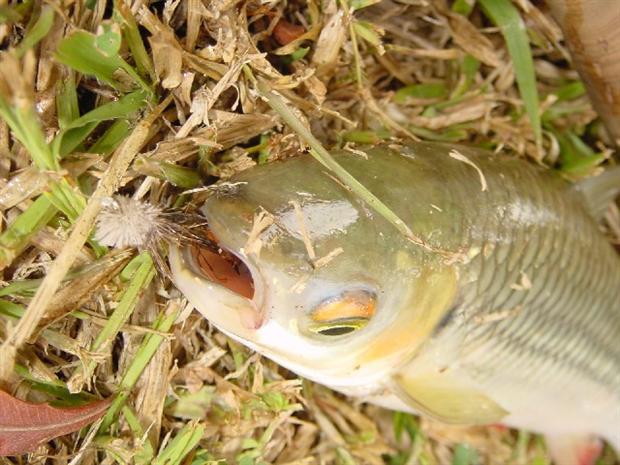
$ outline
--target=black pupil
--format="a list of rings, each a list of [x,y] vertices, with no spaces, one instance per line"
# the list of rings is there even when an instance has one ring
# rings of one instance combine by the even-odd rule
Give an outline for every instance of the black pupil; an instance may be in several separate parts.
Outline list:
[[[323,329],[319,331],[318,331],[321,335],[334,336],[338,336],[346,334],[353,332],[356,328],[352,326],[334,326],[334,327]]]

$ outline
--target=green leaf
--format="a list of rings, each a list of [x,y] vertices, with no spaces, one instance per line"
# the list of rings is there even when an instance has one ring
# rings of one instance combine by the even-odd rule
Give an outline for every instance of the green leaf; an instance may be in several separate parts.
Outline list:
[[[384,129],[373,131],[353,130],[345,132],[342,137],[345,142],[352,142],[360,144],[376,144],[391,137],[390,132]]]
[[[242,441],[241,448],[244,449],[254,449],[260,447],[260,443],[255,439],[251,438],[244,438]]]
[[[114,74],[117,70],[123,66],[122,60],[117,56],[113,56],[109,57],[103,54],[96,46],[96,36],[90,32],[79,30],[72,33],[66,37],[60,42],[56,52],[56,59],[61,63],[71,67],[81,73],[93,76],[100,80],[116,88],[120,88],[121,84],[115,79]]]
[[[141,446],[132,457],[134,461],[135,465],[149,465],[152,461],[155,453],[152,445],[150,441],[146,440],[141,445]],[[144,431],[137,417],[131,408],[126,406],[122,408],[123,415],[135,438],[140,438],[144,436]]]
[[[126,63],[114,50],[120,45],[121,35],[119,31],[112,27],[101,29],[101,35],[97,36],[87,31],[79,30],[72,33],[59,43],[55,56],[57,61],[70,67],[81,73],[93,76],[117,89],[122,90],[123,86],[114,75],[117,70],[122,69],[148,94],[152,94],[152,90],[140,77],[133,68]]]
[[[137,68],[141,76],[145,77],[149,77],[151,82],[155,82],[157,77],[151,61],[150,56],[145,47],[137,24],[134,16],[126,3],[121,0],[114,0],[114,13],[113,17],[115,22],[120,26],[123,37],[128,46]]]
[[[0,314],[14,319],[18,319],[22,317],[25,312],[25,308],[21,305],[8,301],[4,300],[0,300]]]
[[[101,105],[66,125],[64,129],[57,135],[52,144],[54,152],[63,157],[72,152],[95,128],[100,122],[113,119],[126,118],[145,106],[147,102],[147,95],[142,91],[136,91],[122,97],[118,100]]]
[[[117,119],[93,145],[86,150],[90,153],[96,153],[105,157],[113,152],[129,134],[131,130],[131,124],[125,119]]]
[[[0,5],[0,24],[12,23],[18,21],[22,18],[23,14],[16,6],[12,6]]]
[[[442,130],[431,130],[424,128],[413,126],[408,126],[408,130],[415,135],[424,138],[425,140],[445,142],[455,142],[462,141],[468,138],[468,133],[465,128],[455,125]]]
[[[67,216],[71,223],[75,222],[86,205],[86,201],[83,195],[78,189],[71,186],[66,178],[63,178],[58,181],[52,181],[50,184],[50,191],[43,194],[43,195],[47,196],[52,203]]]
[[[562,133],[555,133],[559,143],[560,147],[561,171],[566,173],[580,175],[588,175],[593,169],[606,160],[607,155],[603,153],[596,153],[575,134],[571,131],[566,131]]]
[[[414,416],[408,413],[402,412],[394,412],[392,417],[392,421],[394,432],[396,439],[400,441],[402,436],[403,431],[408,433],[409,439],[413,441],[417,434],[419,428],[416,420]]]
[[[477,461],[477,455],[474,449],[473,449],[467,444],[460,443],[455,447],[452,463],[452,465],[474,465]]]
[[[152,463],[154,465],[179,465],[188,454],[197,446],[205,431],[204,425],[192,422],[185,425],[176,435],[165,448],[156,458]]]
[[[452,5],[451,10],[456,13],[460,14],[464,16],[469,16],[469,15],[473,9],[475,4],[475,0],[456,0]]]
[[[310,47],[301,47],[299,48],[289,55],[291,62],[293,62],[301,59],[305,57],[310,50]]]
[[[36,22],[27,32],[20,44],[16,49],[16,54],[18,58],[21,58],[27,51],[35,46],[39,41],[45,37],[53,25],[54,17],[54,10],[50,5],[45,5],[41,8],[41,12]]]
[[[366,8],[375,4],[379,3],[381,0],[351,0],[350,5],[353,10],[356,11],[360,9]]]
[[[456,90],[454,92],[451,99],[452,100],[462,95],[469,90],[480,67],[480,63],[477,59],[470,55],[465,55],[465,57],[461,60],[460,64],[460,68],[461,74],[463,78]]]
[[[585,94],[586,90],[583,82],[579,81],[573,81],[565,84],[552,93],[557,96],[559,102],[560,101],[573,100]]]
[[[57,93],[56,103],[59,126],[61,130],[65,129],[71,122],[80,117],[77,90],[75,83],[75,79],[73,72],[69,72],[70,75],[65,78],[60,80],[56,89]]]
[[[60,168],[58,161],[53,155],[41,129],[38,118],[32,106],[28,105],[19,107],[10,105],[7,101],[0,97],[0,115],[8,124],[14,135],[27,150],[36,166],[41,170],[47,170],[56,171]]]
[[[16,256],[20,254],[27,245],[31,237],[40,230],[57,214],[57,210],[45,196],[39,196],[27,209],[18,216],[13,221],[0,236],[0,269],[4,268],[10,264]]]
[[[270,409],[277,412],[285,409],[290,406],[289,402],[283,394],[279,392],[275,391],[267,391],[261,395],[261,398]]]
[[[536,141],[540,145],[542,138],[541,119],[534,67],[528,36],[524,23],[517,9],[510,0],[478,0],[485,14],[495,25],[499,27],[504,37],[513,65],[518,87],[535,136]]]
[[[435,99],[444,98],[449,93],[444,83],[424,83],[422,84],[416,84],[405,86],[397,91],[394,96],[394,101],[401,104],[406,102],[408,98],[427,99]]]
[[[0,6],[0,24],[14,23],[20,21],[29,14],[32,9],[34,2],[33,0],[26,0],[19,2],[15,2],[10,6],[4,5],[4,4]]]
[[[375,47],[379,47],[382,43],[380,35],[376,27],[372,23],[365,21],[357,20],[353,22],[353,28],[356,34],[358,35],[371,45]]]
[[[95,37],[94,45],[105,57],[113,57],[118,56],[122,41],[122,38],[119,26],[116,24],[112,24],[108,22],[104,22],[99,26],[100,30]]]
[[[202,184],[202,179],[199,173],[193,169],[177,165],[173,163],[156,160],[150,160],[147,158],[141,158],[136,161],[134,168],[141,174],[152,176],[167,181],[176,186],[187,189],[198,187]]]
[[[102,432],[107,430],[115,420],[119,410],[123,407],[129,395],[129,393],[137,381],[164,339],[161,334],[169,331],[177,317],[178,311],[174,311],[165,315],[165,308],[160,314],[158,318],[153,325],[153,329],[160,334],[151,333],[145,336],[131,364],[121,380],[119,387],[120,392],[114,400],[105,416],[100,428]],[[154,272],[151,261],[151,273]]]
[[[170,406],[165,409],[167,413],[175,417],[188,420],[193,419],[199,420],[204,418],[205,413],[209,408],[214,397],[215,391],[215,386],[203,386],[200,390],[194,393],[187,392],[178,393],[175,400]]]
[[[98,334],[90,349],[95,352],[111,342],[116,336],[124,323],[128,320],[136,305],[141,294],[150,283],[154,275],[154,270],[152,261],[148,253],[144,252],[140,255],[144,259],[140,266],[136,271],[134,277],[125,290],[118,304],[112,313],[105,325]],[[88,372],[94,368],[97,362],[91,362],[86,369]]]

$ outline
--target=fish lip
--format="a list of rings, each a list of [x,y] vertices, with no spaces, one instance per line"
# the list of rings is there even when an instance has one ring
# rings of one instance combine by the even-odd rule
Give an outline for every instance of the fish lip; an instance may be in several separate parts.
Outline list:
[[[267,317],[265,308],[266,294],[266,281],[257,264],[248,256],[244,253],[233,250],[223,245],[220,245],[221,248],[232,254],[246,266],[250,272],[252,278],[254,290],[254,294],[251,300],[258,312],[258,318],[251,329],[258,330],[265,322]]]
[[[234,334],[234,330],[214,321],[213,315],[209,315],[201,309],[200,302],[195,298],[189,297],[197,291],[196,286],[203,286],[208,285],[214,288],[240,303],[244,301],[248,304],[233,308],[229,308],[225,310],[235,310],[238,314],[245,333],[248,330],[252,332],[261,328],[266,320],[264,309],[265,292],[264,287],[265,280],[254,262],[244,255],[223,245],[219,246],[233,255],[247,266],[254,284],[254,294],[252,299],[245,297],[227,288],[223,285],[195,271],[196,266],[191,263],[193,259],[189,251],[189,246],[177,245],[170,245],[169,259],[175,285],[183,293],[199,312],[221,330],[237,339],[247,340],[246,335]],[[228,303],[224,302],[220,294],[220,306],[227,307]]]

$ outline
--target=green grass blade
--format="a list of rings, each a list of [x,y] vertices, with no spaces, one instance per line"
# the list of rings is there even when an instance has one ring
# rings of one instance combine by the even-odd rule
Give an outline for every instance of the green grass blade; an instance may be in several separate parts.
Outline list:
[[[448,94],[448,89],[444,83],[423,83],[421,84],[416,84],[405,86],[397,91],[394,96],[394,101],[397,103],[405,103],[408,98],[427,99],[437,99],[446,97]]]
[[[563,85],[553,92],[556,96],[559,101],[563,101],[572,100],[577,98],[583,96],[586,92],[585,86],[582,81],[572,81]]]
[[[155,452],[150,441],[144,440],[142,443],[140,448],[133,457],[135,465],[147,465],[151,464]],[[139,420],[130,407],[124,406],[122,410],[122,413],[135,438],[142,438],[145,433],[141,425]]]
[[[561,132],[554,131],[560,147],[560,155],[561,165],[560,170],[565,173],[581,176],[591,174],[594,169],[608,158],[607,154],[594,152],[584,141],[571,131],[567,131]]]
[[[6,121],[14,135],[27,150],[36,166],[42,170],[50,170],[57,171],[59,168],[58,160],[53,157],[52,153],[39,124],[38,119],[33,107],[27,104],[19,107],[12,106],[0,96],[0,117]]]
[[[59,126],[61,130],[66,128],[69,124],[80,116],[77,91],[74,74],[73,72],[69,72],[69,76],[64,79],[60,80],[56,90],[57,92],[56,104]]]
[[[114,122],[94,144],[87,149],[87,152],[92,153],[97,153],[105,157],[111,154],[122,142],[128,135],[130,133],[131,129],[130,123],[125,119],[116,119]]]
[[[141,76],[149,78],[151,82],[157,82],[157,77],[151,61],[150,56],[145,47],[134,16],[128,7],[123,1],[114,0],[114,20],[120,25],[123,36],[130,50],[138,71]]]
[[[174,438],[152,463],[155,465],[179,465],[183,460],[197,445],[200,440],[203,436],[205,431],[205,426],[193,421],[182,427]]]
[[[37,43],[45,37],[53,25],[54,17],[54,9],[48,5],[44,5],[41,9],[39,17],[33,26],[27,32],[25,36],[15,51],[17,57],[20,58],[30,49],[34,47]]]
[[[455,0],[451,7],[451,10],[456,13],[460,14],[464,16],[469,16],[475,4],[475,0]]]
[[[75,222],[86,205],[86,200],[79,190],[73,188],[65,178],[64,178],[59,181],[54,181],[50,183],[50,191],[43,195],[47,196],[52,203],[67,216],[71,223]]]
[[[44,196],[39,196],[27,209],[16,218],[0,236],[0,269],[4,268],[10,264],[16,256],[20,254],[27,245],[31,237],[46,225],[56,214],[57,210],[51,202]]]
[[[137,91],[126,95],[117,100],[99,106],[82,116],[70,122],[61,133],[57,135],[52,144],[54,152],[63,157],[75,150],[100,122],[113,119],[126,118],[145,106],[147,102],[145,93],[141,91]]]
[[[26,309],[21,305],[8,301],[4,300],[0,300],[0,315],[6,316],[13,319],[18,319],[22,317]]]
[[[474,449],[467,444],[459,443],[455,448],[453,456],[452,465],[475,465],[477,462],[477,455]]]
[[[104,432],[111,426],[120,410],[124,405],[128,397],[131,390],[135,385],[142,373],[161,344],[164,340],[164,337],[158,334],[147,334],[137,352],[135,357],[121,381],[119,388],[119,393],[108,410],[100,427],[100,431]],[[164,309],[153,325],[153,329],[159,332],[168,332],[177,318],[178,311],[176,308],[167,314]]]
[[[152,95],[152,90],[140,77],[133,68],[122,59],[118,53],[122,38],[120,32],[107,25],[99,35],[95,35],[89,32],[81,30],[76,31],[62,40],[59,44],[55,56],[56,60],[84,74],[91,75],[117,89],[122,90],[123,86],[114,76],[115,72],[120,69],[124,70],[144,91]]]
[[[33,4],[33,0],[27,0],[23,2],[16,2],[9,6],[4,4],[0,6],[0,24],[13,23],[18,21],[22,19],[30,10]]]
[[[118,305],[93,343],[91,347],[91,351],[96,351],[108,344],[114,339],[124,323],[126,322],[133,311],[142,292],[150,283],[155,273],[152,261],[148,253],[144,252],[132,260],[140,264],[124,293]]]
[[[115,71],[121,67],[120,58],[116,56],[109,57],[103,54],[96,46],[96,35],[82,30],[74,32],[65,38],[60,42],[56,52],[56,57],[57,61],[70,67],[81,73],[93,76],[100,80],[116,88],[120,88],[120,83],[115,79],[114,75]]]
[[[406,237],[416,244],[427,247],[426,242],[414,235],[410,228],[386,205],[340,165],[292,112],[280,97],[267,89],[264,85],[259,84],[259,91],[269,104],[282,118],[311,148],[310,152],[314,158],[331,171],[350,190],[389,222]]]
[[[518,87],[538,145],[542,139],[540,107],[533,61],[527,32],[522,19],[517,9],[510,0],[478,0],[486,15],[495,25],[499,27],[505,39],[513,65]]]
[[[141,294],[150,283],[155,273],[155,271],[152,260],[149,254],[144,252],[132,260],[125,268],[139,264],[129,284],[125,290],[117,306],[91,346],[90,350],[96,352],[111,343],[133,312]],[[95,369],[97,362],[93,360],[84,366],[82,372],[77,372],[74,376],[86,378],[90,377],[91,372]]]
[[[173,163],[156,160],[150,160],[147,158],[139,158],[133,167],[141,174],[155,177],[170,182],[172,185],[186,189],[198,187],[202,184],[202,179],[200,175],[195,169],[179,166]]]

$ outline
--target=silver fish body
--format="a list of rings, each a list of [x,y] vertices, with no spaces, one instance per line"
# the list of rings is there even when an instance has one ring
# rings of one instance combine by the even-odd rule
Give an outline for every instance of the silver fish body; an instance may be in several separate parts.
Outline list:
[[[255,287],[253,298],[240,297],[201,273],[187,248],[171,250],[171,262],[177,286],[205,316],[223,331],[297,373],[334,388],[392,408],[414,410],[451,423],[474,424],[503,423],[552,435],[598,434],[620,447],[620,259],[602,234],[581,193],[552,173],[519,159],[492,155],[477,149],[429,143],[413,143],[406,146],[382,146],[366,149],[367,157],[344,151],[333,154],[340,164],[398,215],[424,244],[406,238],[395,227],[326,173],[326,169],[307,155],[242,172],[208,198],[202,210],[221,246],[246,263]]]

